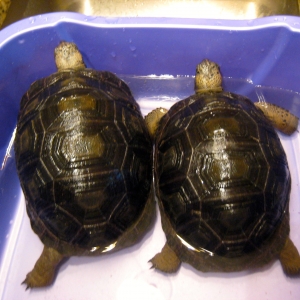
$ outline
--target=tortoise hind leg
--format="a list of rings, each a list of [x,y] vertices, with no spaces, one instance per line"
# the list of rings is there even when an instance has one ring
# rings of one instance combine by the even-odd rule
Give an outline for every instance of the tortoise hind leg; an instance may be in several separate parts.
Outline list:
[[[43,252],[37,261],[32,271],[27,274],[26,279],[21,283],[27,285],[26,289],[31,288],[40,287],[44,287],[49,285],[53,282],[55,275],[56,268],[60,262],[64,259],[64,256],[54,249],[44,246]]]
[[[154,268],[163,272],[170,273],[174,273],[179,269],[181,262],[177,255],[175,253],[169,246],[167,243],[166,243],[161,252],[155,255],[149,262],[152,263],[152,268]]]
[[[282,266],[285,273],[290,276],[299,275],[300,273],[300,257],[299,253],[297,249],[293,243],[290,238],[287,238],[285,245],[280,254],[279,258]]]

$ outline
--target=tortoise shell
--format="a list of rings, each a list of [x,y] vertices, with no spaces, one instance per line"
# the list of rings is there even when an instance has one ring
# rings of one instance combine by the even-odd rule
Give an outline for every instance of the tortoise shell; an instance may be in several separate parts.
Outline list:
[[[22,98],[15,141],[15,152],[17,168],[26,201],[27,210],[33,229],[47,246],[53,247],[61,244],[74,246],[92,251],[99,248],[103,249],[114,242],[130,227],[134,225],[144,209],[149,193],[152,177],[151,163],[152,153],[152,143],[139,108],[126,84],[110,72],[100,72],[89,69],[82,70],[67,70],[55,73],[46,78],[36,81]]]
[[[271,236],[282,221],[289,200],[290,186],[290,175],[286,156],[277,134],[270,123],[259,109],[247,98],[228,92],[206,94],[196,94],[175,104],[161,120],[156,136],[155,169],[156,189],[163,214],[168,220],[179,238],[192,249],[226,257],[238,257],[246,253],[250,253],[259,248],[263,241]]]

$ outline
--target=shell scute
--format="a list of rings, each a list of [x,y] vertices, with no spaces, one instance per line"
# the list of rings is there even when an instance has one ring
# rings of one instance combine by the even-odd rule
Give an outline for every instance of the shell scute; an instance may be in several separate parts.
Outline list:
[[[113,243],[131,226],[136,222],[144,208],[150,191],[152,170],[151,169],[152,144],[139,108],[132,96],[128,86],[111,73],[86,69],[82,70],[66,70],[51,75],[34,83],[21,100],[21,107],[19,115],[15,147],[17,166],[27,204],[27,210],[31,220],[32,227],[46,245],[57,248],[63,252],[65,245],[72,245],[87,250],[105,247]]]
[[[270,123],[251,101],[241,96],[226,92],[213,94],[195,95],[182,101],[172,107],[168,113],[163,117],[157,134],[156,157],[156,172],[158,195],[163,210],[177,234],[195,249],[202,249],[221,256],[234,257],[251,252],[258,248],[262,242],[272,235],[281,221],[288,203],[290,187],[290,177],[286,157],[277,135]]]

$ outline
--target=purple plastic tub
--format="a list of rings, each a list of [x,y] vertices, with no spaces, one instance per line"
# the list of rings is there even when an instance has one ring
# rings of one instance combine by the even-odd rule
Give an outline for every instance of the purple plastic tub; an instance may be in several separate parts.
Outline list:
[[[156,106],[169,107],[175,102],[193,93],[193,77],[196,64],[204,58],[214,60],[220,64],[225,80],[225,89],[248,95],[252,100],[263,99],[281,105],[300,117],[300,60],[299,56],[300,42],[300,18],[283,16],[244,21],[212,20],[197,19],[111,18],[89,17],[73,13],[52,13],[22,20],[0,31],[0,112],[1,127],[0,136],[0,160],[4,161],[0,176],[0,299],[176,299],[300,299],[300,279],[291,279],[284,276],[279,261],[260,270],[226,274],[218,273],[200,273],[184,263],[177,275],[165,275],[150,269],[149,259],[160,250],[165,241],[158,216],[155,226],[139,244],[111,255],[95,258],[71,257],[60,269],[55,283],[52,287],[25,292],[25,287],[20,285],[42,251],[42,245],[37,236],[31,231],[15,167],[11,138],[15,127],[20,98],[34,80],[48,75],[55,71],[53,51],[61,40],[74,41],[83,53],[87,67],[114,72],[128,83],[145,114]],[[299,149],[300,138],[298,132],[291,137],[280,136],[288,157],[293,181],[290,206],[291,222],[291,237],[300,250]]]

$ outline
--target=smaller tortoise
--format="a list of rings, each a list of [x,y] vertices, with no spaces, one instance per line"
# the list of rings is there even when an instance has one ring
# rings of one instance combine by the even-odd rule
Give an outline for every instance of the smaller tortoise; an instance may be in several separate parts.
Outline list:
[[[75,44],[63,42],[55,50],[55,57],[58,71],[46,78],[36,81],[22,98],[19,112],[15,142],[15,154],[18,173],[26,201],[26,207],[33,231],[39,236],[44,245],[44,249],[34,268],[27,276],[24,282],[28,288],[46,286],[52,283],[57,265],[61,262],[64,257],[86,255],[94,256],[118,250],[136,243],[144,234],[152,222],[155,205],[150,192],[152,181],[152,142],[145,122],[128,86],[112,73],[85,68],[81,54]]]
[[[299,253],[289,237],[289,198],[291,182],[287,159],[284,151],[274,127],[289,134],[296,130],[298,123],[298,118],[283,109],[271,104],[252,103],[249,99],[240,95],[223,91],[221,86],[222,78],[218,64],[205,60],[197,66],[195,81],[195,94],[173,105],[168,112],[158,109],[149,114],[146,119],[155,137],[154,174],[156,192],[161,213],[162,225],[167,241],[161,252],[154,256],[150,261],[155,268],[164,272],[176,272],[183,260],[202,272],[229,272],[257,268],[279,258],[286,274],[292,275],[300,273],[300,260]]]

